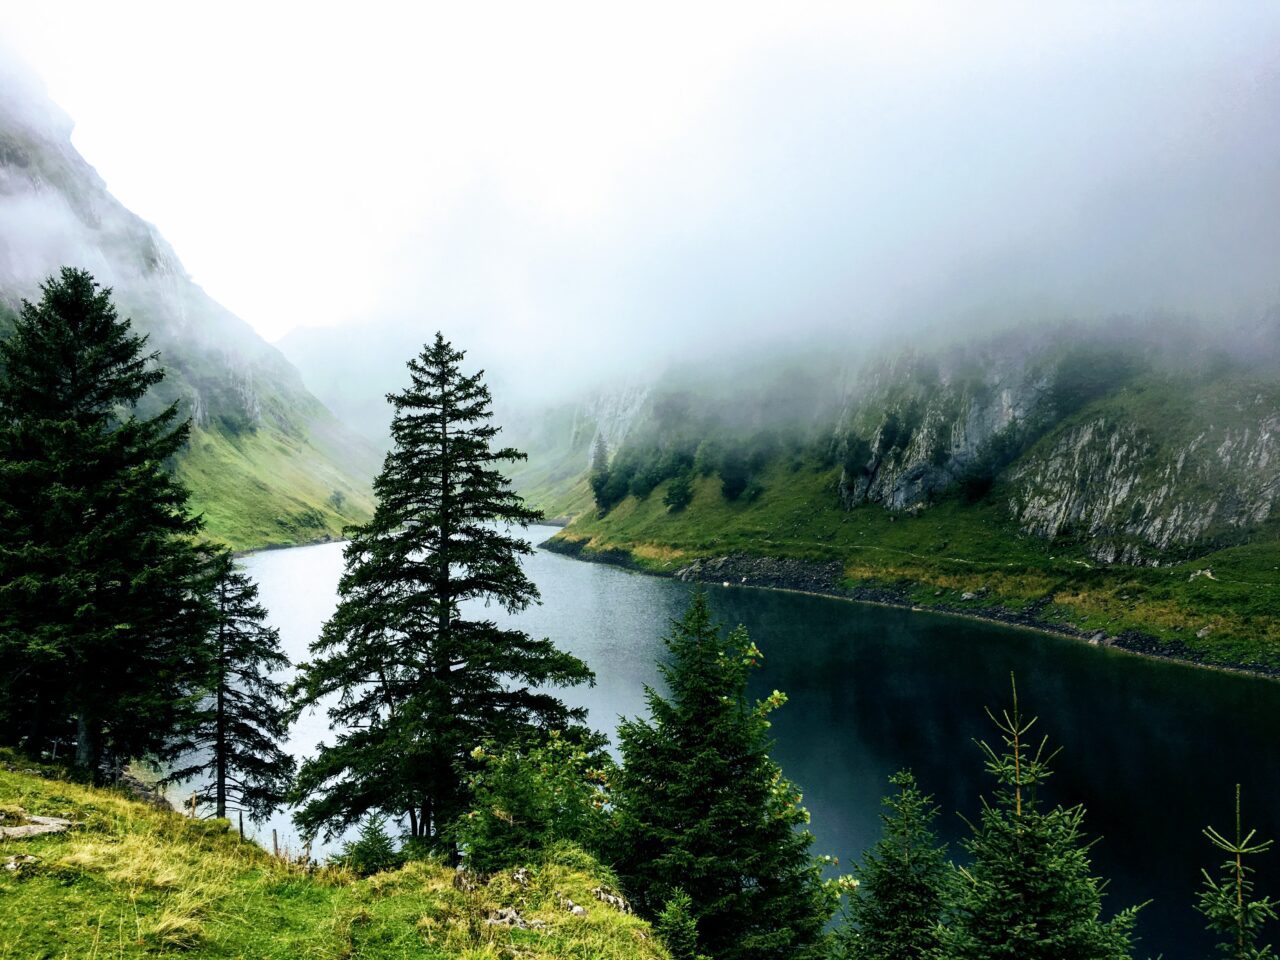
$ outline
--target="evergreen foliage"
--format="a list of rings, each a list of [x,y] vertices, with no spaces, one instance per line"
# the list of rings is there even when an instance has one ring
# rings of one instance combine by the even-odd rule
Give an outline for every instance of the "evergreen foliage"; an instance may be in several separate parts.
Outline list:
[[[386,818],[379,815],[371,815],[362,823],[358,839],[344,844],[342,853],[335,859],[339,864],[347,867],[358,876],[365,877],[400,866],[403,860],[397,853],[392,839],[386,830]]]
[[[731,449],[724,454],[719,467],[721,479],[722,494],[727,500],[734,501],[740,498],[746,490],[751,479],[747,457],[735,449]]]
[[[393,396],[392,448],[374,485],[377,505],[372,521],[350,531],[337,609],[310,650],[314,659],[299,670],[297,710],[334,698],[328,713],[338,737],[301,766],[294,796],[304,804],[295,817],[303,832],[335,834],[371,812],[406,818],[409,835],[455,853],[447,833],[469,806],[466,778],[473,748],[484,743],[522,744],[552,729],[570,730],[586,713],[568,708],[549,689],[594,681],[591,671],[580,660],[516,629],[502,628],[481,613],[488,603],[516,613],[538,600],[538,592],[519,564],[532,548],[508,529],[539,519],[509,488],[497,464],[524,458],[513,448],[492,449],[491,396],[480,375],[461,372],[462,355],[440,335],[408,364],[412,385]]]
[[[209,781],[197,792],[202,802],[211,803],[216,817],[226,817],[229,803],[249,812],[254,819],[263,819],[282,804],[294,772],[294,760],[280,746],[287,738],[287,706],[283,684],[271,676],[290,665],[280,648],[278,630],[265,626],[267,612],[258,601],[258,585],[236,565],[231,553],[221,549],[210,558],[208,576],[214,620],[210,634],[210,668],[204,696],[182,738],[167,749],[175,761],[165,780],[173,783],[204,775]]]
[[[883,836],[853,869],[857,886],[847,908],[847,924],[840,934],[840,956],[848,960],[942,960],[942,924],[952,885],[952,873],[944,845],[939,843],[933,827],[938,811],[931,798],[920,791],[912,774],[904,770],[889,779],[899,792],[883,800],[888,812],[882,813]]]
[[[692,480],[689,474],[685,473],[672,479],[664,496],[663,501],[671,512],[676,512],[685,508],[692,500],[693,493]]]
[[[1197,909],[1208,920],[1207,929],[1226,938],[1218,944],[1218,952],[1231,960],[1268,960],[1275,956],[1269,945],[1259,946],[1258,941],[1262,926],[1277,916],[1276,902],[1270,897],[1256,898],[1252,876],[1254,869],[1246,864],[1245,858],[1266,852],[1271,848],[1273,841],[1256,839],[1256,830],[1245,832],[1242,826],[1240,788],[1237,784],[1234,837],[1229,839],[1210,826],[1204,830],[1205,836],[1219,849],[1227,853],[1228,859],[1223,863],[1218,878],[1211,876],[1207,870],[1202,871],[1204,881]]]
[[[747,700],[747,681],[762,655],[740,627],[724,638],[711,616],[705,595],[699,591],[666,640],[670,659],[660,668],[670,695],[647,689],[650,718],[623,720],[617,733],[624,765],[617,775],[612,796],[616,816],[614,861],[627,892],[643,915],[656,918],[680,888],[688,894],[698,934],[698,950],[720,960],[798,959],[824,957],[828,942],[823,927],[834,911],[837,892],[820,877],[823,860],[811,857],[812,834],[801,828],[808,820],[797,791],[771,759],[768,713],[786,700],[778,691],[759,704]]]
[[[663,908],[656,921],[656,930],[673,960],[709,960],[697,951],[697,925],[692,913],[692,900],[682,889],[677,889]]]
[[[1000,719],[988,712],[1001,734],[1002,749],[981,743],[988,771],[998,784],[992,801],[985,800],[980,818],[965,846],[973,861],[964,869],[948,935],[948,958],[960,960],[1128,960],[1137,908],[1128,908],[1106,922],[1101,919],[1102,883],[1090,874],[1089,845],[1082,836],[1083,807],[1044,807],[1038,791],[1052,773],[1046,739],[1033,746],[1026,738],[1036,719],[1024,720],[1014,685],[1012,709],[1002,711]]]
[[[467,867],[484,874],[540,860],[556,843],[569,842],[597,854],[601,849],[607,825],[604,788],[606,777],[599,757],[553,730],[545,743],[526,750],[509,748],[500,752],[478,748],[472,754],[480,767],[470,780],[474,808],[459,823],[458,840],[466,852]]]
[[[116,314],[109,289],[101,288],[87,271],[65,268],[43,284],[39,304],[24,301],[10,337],[0,344],[0,663],[0,740],[38,752],[74,733],[76,763],[82,774],[99,779],[131,758],[157,752],[188,713],[192,689],[203,675],[208,610],[197,586],[201,563],[190,541],[201,525],[187,508],[187,492],[165,466],[184,444],[189,428],[174,403],[151,417],[139,417],[136,406],[165,376],[143,338]]]
[[[608,488],[610,476],[609,467],[608,449],[603,434],[597,434],[593,448],[591,465],[589,475],[589,481],[595,503],[600,510],[605,511],[612,505],[608,497]]]

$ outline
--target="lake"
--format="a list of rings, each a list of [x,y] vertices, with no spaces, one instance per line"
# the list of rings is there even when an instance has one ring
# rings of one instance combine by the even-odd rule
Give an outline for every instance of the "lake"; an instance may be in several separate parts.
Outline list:
[[[1064,748],[1047,792],[1049,799],[1086,805],[1095,867],[1108,880],[1108,910],[1152,899],[1141,915],[1138,957],[1197,960],[1210,952],[1194,904],[1203,867],[1215,867],[1220,857],[1200,832],[1208,822],[1228,830],[1236,781],[1243,783],[1245,819],[1268,837],[1280,837],[1280,683],[1155,661],[1069,639],[958,618],[752,588],[709,588],[713,610],[728,624],[744,624],[765,655],[755,683],[760,696],[777,687],[791,698],[774,716],[775,757],[803,791],[820,852],[840,857],[842,870],[879,835],[879,802],[892,772],[909,766],[942,809],[938,829],[953,844],[968,832],[958,813],[976,819],[980,796],[991,787],[974,739],[997,737],[982,708],[1007,704],[1010,672],[1016,673],[1022,704],[1041,718],[1035,730]],[[526,563],[544,603],[517,618],[524,630],[548,637],[587,661],[599,677],[595,688],[566,691],[565,700],[588,707],[593,726],[611,732],[618,716],[643,713],[644,684],[656,682],[662,635],[687,602],[691,586],[537,550]],[[300,661],[333,608],[342,562],[340,543],[256,553],[244,559],[291,659]],[[328,733],[325,715],[305,714],[292,732],[291,751],[303,757]],[[1280,852],[1260,857],[1260,891],[1280,895]],[[295,851],[298,846],[286,813],[257,828],[269,844],[272,825]],[[537,543],[555,530],[535,526],[528,534]]]

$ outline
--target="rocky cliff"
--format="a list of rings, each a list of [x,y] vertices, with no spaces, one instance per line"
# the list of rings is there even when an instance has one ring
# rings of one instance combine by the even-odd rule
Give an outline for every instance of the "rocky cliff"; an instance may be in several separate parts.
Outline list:
[[[1270,360],[1233,358],[1220,352],[1197,353],[1195,331],[1184,331],[1197,362],[1187,363],[1166,349],[1155,350],[1130,325],[1122,338],[1099,330],[1077,329],[1069,337],[1045,336],[1032,348],[1002,349],[997,341],[980,353],[963,350],[926,359],[912,355],[874,366],[847,399],[834,441],[842,468],[836,491],[847,508],[870,502],[892,511],[922,511],[944,496],[1000,497],[1022,534],[1081,543],[1097,561],[1148,564],[1183,558],[1196,550],[1241,541],[1272,518],[1280,489],[1280,394]]]
[[[837,366],[830,356],[826,368],[802,383],[788,364],[757,369],[749,376],[726,376],[701,394],[689,379],[660,380],[647,391],[627,394],[628,428],[614,448],[616,469],[627,471],[630,494],[639,498],[682,472],[722,475],[726,500],[749,502],[780,475],[773,467],[835,469],[829,493],[848,511],[867,508],[920,517],[942,501],[996,506],[1014,534],[1077,547],[1094,562],[1160,565],[1259,537],[1270,537],[1280,491],[1280,364],[1275,355],[1276,317],[1254,327],[1224,332],[1188,322],[1150,323],[1116,319],[1105,324],[1038,327],[929,350],[915,348]],[[572,458],[546,480],[580,481],[590,436],[581,436]],[[549,461],[535,436],[531,470]]]

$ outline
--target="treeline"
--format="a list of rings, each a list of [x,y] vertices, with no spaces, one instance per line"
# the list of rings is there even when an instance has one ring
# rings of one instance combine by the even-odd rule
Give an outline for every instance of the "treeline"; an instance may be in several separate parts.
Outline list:
[[[691,500],[694,479],[718,475],[720,493],[726,501],[752,501],[764,491],[769,468],[827,470],[839,466],[845,490],[864,489],[883,466],[918,451],[930,466],[952,471],[947,489],[970,503],[986,499],[1005,470],[1054,427],[1089,404],[1130,385],[1154,369],[1143,342],[1092,332],[1099,342],[1059,343],[1048,339],[1038,347],[1043,355],[1034,365],[1039,400],[1027,414],[990,436],[972,458],[953,464],[952,433],[961,412],[938,403],[940,397],[990,399],[994,389],[981,363],[960,364],[944,376],[935,357],[911,355],[864,370],[868,386],[844,399],[835,383],[812,377],[792,387],[797,370],[755,370],[704,392],[679,384],[660,384],[644,418],[613,451],[597,436],[588,477],[597,508],[605,514],[630,495],[642,500],[670,480],[664,501],[672,512],[682,510]]]
[[[498,623],[485,612],[493,604],[513,614],[540,600],[520,561],[532,548],[511,530],[539,518],[509,489],[500,466],[523,456],[497,444],[488,388],[440,334],[409,362],[410,385],[391,399],[393,446],[374,485],[377,505],[372,520],[350,531],[337,608],[287,688],[277,678],[288,665],[251,581],[227,553],[208,546],[167,463],[186,437],[176,406],[144,419],[137,402],[164,374],[88,273],[66,269],[44,286],[40,304],[25,304],[0,357],[0,742],[45,755],[73,743],[72,761],[85,777],[109,782],[131,758],[161,764],[170,779],[203,778],[201,801],[217,817],[239,808],[258,818],[288,803],[303,834],[337,838],[359,828],[338,859],[352,870],[369,874],[426,856],[459,866],[460,881],[583,850],[613,868],[619,889],[596,892],[651,919],[674,960],[899,960],[1117,960],[1132,957],[1137,909],[1104,916],[1101,881],[1093,875],[1081,808],[1047,804],[1040,795],[1052,757],[1016,700],[996,718],[998,740],[983,749],[993,786],[963,846],[965,866],[954,866],[932,827],[937,810],[908,772],[894,777],[881,839],[846,878],[829,877],[834,860],[815,855],[800,792],[771,757],[770,714],[786,702],[781,692],[753,700],[747,686],[763,655],[742,628],[724,632],[700,592],[667,636],[662,689],[647,689],[647,714],[620,723],[615,762],[600,736],[555,691],[595,681],[589,666],[547,640]],[[1271,956],[1257,938],[1276,905],[1254,893],[1248,859],[1269,847],[1243,828],[1238,809],[1234,830],[1207,834],[1227,860],[1220,874],[1207,874],[1198,907],[1232,960]],[[280,747],[292,718],[323,705],[335,736],[296,769]]]

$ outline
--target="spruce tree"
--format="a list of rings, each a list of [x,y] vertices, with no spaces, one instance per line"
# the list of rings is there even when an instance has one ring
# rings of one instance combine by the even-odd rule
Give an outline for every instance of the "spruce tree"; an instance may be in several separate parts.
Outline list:
[[[655,924],[655,929],[673,960],[709,960],[703,955],[697,951],[697,925],[691,912],[692,904],[691,898],[683,890],[677,889],[660,913]]]
[[[1202,871],[1204,882],[1197,908],[1208,920],[1207,929],[1226,938],[1218,944],[1218,952],[1231,960],[1267,960],[1275,956],[1269,945],[1259,946],[1258,941],[1262,926],[1277,916],[1276,902],[1270,897],[1256,898],[1252,876],[1254,869],[1246,864],[1245,858],[1266,852],[1273,846],[1271,840],[1256,840],[1256,830],[1245,832],[1242,826],[1240,788],[1237,784],[1234,837],[1230,840],[1210,826],[1203,833],[1219,849],[1227,853],[1228,859],[1223,863],[1219,877],[1215,879],[1207,870]]]
[[[597,507],[603,511],[608,509],[611,505],[606,492],[609,480],[609,465],[607,445],[603,434],[598,433],[594,443],[591,464],[589,474],[589,481]]]
[[[376,507],[373,520],[350,531],[337,609],[312,647],[313,661],[300,667],[298,710],[334,697],[328,713],[338,737],[301,766],[294,796],[304,804],[295,819],[306,834],[339,832],[372,812],[405,819],[410,837],[457,855],[450,834],[453,823],[468,807],[467,779],[474,747],[487,743],[521,744],[557,728],[571,733],[586,712],[569,709],[549,688],[593,682],[593,674],[582,661],[520,630],[500,627],[483,613],[489,603],[515,613],[540,599],[519,561],[533,549],[509,529],[541,518],[510,490],[497,465],[524,458],[513,448],[494,449],[490,394],[479,373],[462,373],[463,355],[439,335],[409,365],[411,386],[388,398],[394,408],[392,448],[375,483]]]
[[[999,720],[988,710],[1002,737],[1001,749],[982,742],[987,768],[998,784],[992,801],[984,800],[980,818],[964,845],[973,862],[961,871],[960,890],[948,931],[948,957],[959,960],[1122,960],[1130,957],[1137,908],[1126,909],[1105,922],[1101,917],[1102,883],[1092,875],[1087,843],[1082,834],[1083,806],[1045,808],[1038,791],[1051,774],[1052,755],[1044,738],[1034,745],[1026,739],[1036,719],[1024,720],[1014,685],[1012,709],[1002,711]]]
[[[942,957],[942,924],[951,886],[952,873],[944,845],[939,843],[933,827],[938,811],[931,798],[920,791],[912,774],[904,770],[889,779],[899,792],[883,801],[888,812],[881,814],[884,835],[853,870],[857,885],[847,909],[847,924],[840,934],[841,956],[847,960],[934,960]]]
[[[647,689],[650,718],[623,720],[618,733],[623,765],[614,782],[616,870],[640,913],[655,919],[681,889],[688,895],[697,931],[697,951],[722,960],[802,960],[824,956],[829,943],[823,928],[834,911],[837,892],[820,877],[823,861],[810,855],[813,835],[802,827],[809,820],[797,790],[771,758],[768,713],[786,700],[778,691],[759,704],[747,700],[747,682],[762,656],[741,626],[723,638],[709,611],[705,595],[699,591],[666,640],[669,658],[660,668],[670,694]]]
[[[187,508],[187,492],[165,466],[187,439],[189,424],[180,420],[176,402],[150,417],[138,416],[138,404],[165,376],[145,342],[115,310],[109,289],[101,288],[86,271],[67,268],[44,283],[38,304],[24,301],[10,337],[0,345],[0,663],[0,738],[37,752],[67,736],[75,737],[75,763],[84,774],[100,780],[106,768],[158,750],[185,716],[191,690],[204,668],[203,640],[207,609],[197,588],[199,560],[190,540],[200,527]]]
[[[280,747],[288,733],[287,706],[283,684],[271,676],[290,665],[280,648],[278,630],[265,626],[266,610],[258,601],[258,586],[236,564],[228,550],[215,551],[208,566],[208,594],[214,615],[209,635],[209,672],[202,690],[203,696],[181,738],[166,750],[174,762],[165,782],[179,782],[198,776],[209,778],[198,794],[201,801],[212,805],[215,817],[226,817],[229,804],[248,812],[255,819],[263,819],[282,805],[294,771],[294,759]]]

